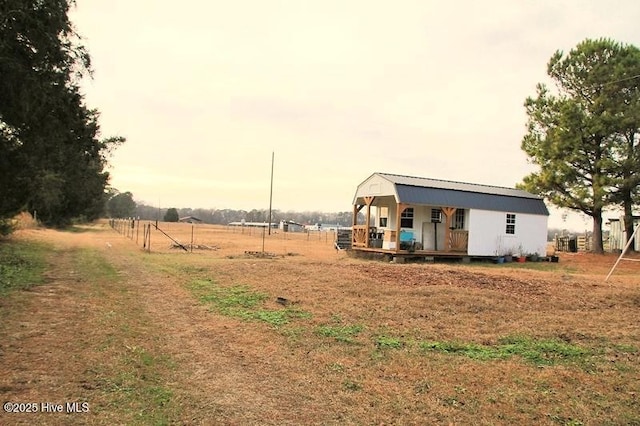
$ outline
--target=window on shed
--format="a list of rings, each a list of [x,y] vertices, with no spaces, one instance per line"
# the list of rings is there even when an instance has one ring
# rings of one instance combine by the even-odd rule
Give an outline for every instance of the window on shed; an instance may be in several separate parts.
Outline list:
[[[382,227],[387,227],[388,225],[388,207],[378,207],[379,211],[379,226]]]
[[[506,234],[515,234],[516,215],[507,213],[506,216]]]
[[[402,212],[401,217],[401,221],[400,226],[404,228],[413,228],[414,209],[412,208],[407,208]]]
[[[431,222],[434,223],[438,223],[442,222],[442,210],[438,208],[432,208],[431,211]]]
[[[455,213],[454,219],[453,226],[456,229],[464,229],[464,224],[465,214],[464,209],[457,209]]]

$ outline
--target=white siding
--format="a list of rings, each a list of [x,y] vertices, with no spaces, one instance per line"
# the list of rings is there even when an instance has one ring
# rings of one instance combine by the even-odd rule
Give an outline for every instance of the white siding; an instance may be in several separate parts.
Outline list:
[[[628,239],[623,225],[624,223],[624,217],[620,217],[618,221],[611,221],[610,236],[610,248],[613,252],[613,250],[620,251],[626,246]],[[634,242],[634,250],[640,251],[640,239],[637,233]],[[640,225],[640,219],[634,219],[634,229]]]
[[[506,218],[507,212],[501,212],[471,209],[468,216],[469,220],[468,226],[469,232],[468,255],[473,256],[490,256],[509,253],[516,254],[521,251],[525,254],[537,253],[543,257],[546,253],[547,223],[547,216],[516,213],[515,234],[506,234]]]
[[[609,232],[610,249],[613,251],[620,250],[624,247],[623,240],[623,234],[620,220],[610,221],[610,234]]]

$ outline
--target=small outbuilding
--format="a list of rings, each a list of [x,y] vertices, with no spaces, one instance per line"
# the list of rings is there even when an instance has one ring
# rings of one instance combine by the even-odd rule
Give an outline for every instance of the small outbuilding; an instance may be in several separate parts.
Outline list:
[[[358,185],[353,203],[352,249],[397,254],[420,254],[432,256],[454,256],[485,257],[512,254],[526,255],[535,254],[542,256],[546,254],[547,227],[549,212],[542,198],[522,190],[509,188],[383,173],[375,173]],[[358,223],[358,217],[364,208],[364,223]]]
[[[279,229],[283,231],[284,232],[303,232],[305,229],[304,225],[295,222],[291,220],[281,220],[279,224]]]
[[[609,246],[611,251],[616,252],[621,252],[628,242],[628,238],[626,234],[626,230],[624,228],[624,215],[619,218],[610,218],[608,223],[610,227],[609,234]],[[635,238],[631,248],[636,251],[640,251],[640,238]],[[640,225],[640,216],[634,215],[632,217],[634,230]]]
[[[192,216],[187,216],[185,217],[179,218],[179,222],[186,223],[199,224],[203,222],[202,220],[196,217]]]

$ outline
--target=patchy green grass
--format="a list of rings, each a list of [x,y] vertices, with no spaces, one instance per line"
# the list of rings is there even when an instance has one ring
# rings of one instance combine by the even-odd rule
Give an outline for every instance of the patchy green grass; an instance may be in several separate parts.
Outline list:
[[[73,267],[80,283],[91,287],[91,294],[99,297],[103,301],[99,307],[101,313],[95,312],[97,324],[110,331],[94,341],[93,346],[106,361],[96,366],[92,375],[97,383],[97,387],[104,393],[108,405],[95,409],[116,410],[122,413],[126,423],[164,425],[172,424],[175,417],[179,415],[181,409],[171,402],[175,393],[167,384],[176,366],[171,357],[160,352],[160,348],[155,343],[162,337],[149,334],[145,327],[148,320],[146,312],[130,296],[129,289],[119,273],[100,251],[88,247],[73,250]]]
[[[110,395],[111,404],[127,412],[128,416],[141,424],[167,425],[171,423],[171,419],[176,411],[171,402],[174,395],[173,391],[164,384],[164,372],[176,367],[168,357],[156,355],[144,348],[136,346],[131,347],[125,345],[123,354],[113,360],[115,364],[113,370],[97,373],[101,377],[98,381],[100,389]]]
[[[400,349],[405,346],[405,342],[401,339],[384,335],[380,335],[375,337],[374,341],[377,349]]]
[[[210,281],[198,280],[197,283],[200,288],[206,288],[207,292],[200,296],[200,300],[214,306],[222,313],[227,315],[234,316],[234,310],[246,310],[255,307],[266,299],[267,295],[263,293],[253,291],[249,288],[241,285],[230,287],[220,287],[216,286]]]
[[[138,268],[156,282],[165,279],[192,291],[187,299],[211,310],[211,321],[228,317],[234,324],[244,320],[242,333],[225,326],[223,339],[252,347],[270,349],[264,357],[238,357],[233,345],[216,345],[218,336],[202,335],[201,348],[183,357],[184,364],[172,368],[163,351],[180,354],[172,329],[160,336],[158,325],[166,318],[161,310],[149,311],[148,288],[132,281],[121,287],[122,276],[113,283],[100,281],[87,299],[95,305],[86,312],[99,316],[90,323],[99,334],[87,353],[98,378],[86,373],[87,391],[92,395],[92,412],[113,413],[110,423],[139,424],[216,423],[238,424],[295,423],[282,406],[300,406],[301,423],[449,424],[640,424],[637,405],[640,345],[631,319],[639,305],[631,286],[603,286],[595,272],[566,279],[571,263],[535,263],[496,265],[393,265],[338,258],[329,262],[315,262],[313,257],[285,262],[255,262],[249,270],[244,259],[240,262],[206,252],[188,256],[132,250],[128,262],[119,262],[119,269]],[[210,374],[197,375],[203,368],[230,381],[237,369],[248,373],[237,382],[244,389],[224,395],[223,406],[217,392],[206,392]],[[268,380],[274,391],[266,402],[257,407],[250,396]],[[82,262],[109,274],[109,267],[85,252]],[[229,361],[228,372],[217,368],[218,355],[208,358],[212,347]],[[520,285],[521,275],[531,269],[542,269],[531,280],[534,286]],[[283,306],[274,302],[279,294],[297,301]],[[260,245],[258,241],[240,242],[233,251]],[[309,310],[316,320],[296,319],[310,315],[292,308]],[[84,276],[74,264],[73,277]],[[184,386],[183,376],[198,387]],[[182,311],[190,302],[178,299]],[[282,234],[269,241],[273,248]],[[477,285],[494,279],[494,286]],[[127,272],[123,277],[143,276]],[[66,238],[80,237],[67,232]],[[116,251],[107,251],[109,260]]]
[[[510,336],[500,339],[497,345],[481,345],[472,343],[454,342],[420,342],[419,347],[424,350],[464,356],[479,360],[485,360],[504,359],[517,356],[536,365],[553,365],[561,363],[584,363],[592,356],[591,352],[584,348],[570,344],[558,339],[535,339],[530,337],[517,335],[519,336]]]
[[[258,292],[247,286],[241,285],[227,287],[219,286],[213,280],[198,279],[192,281],[189,285],[190,290],[202,303],[209,306],[211,310],[220,314],[245,320],[261,321],[276,327],[284,325],[297,318],[310,318],[310,314],[304,311],[288,307],[276,310],[263,308],[264,303],[269,296],[264,293]]]
[[[82,278],[90,282],[102,281],[105,282],[113,282],[118,280],[119,276],[118,272],[103,256],[98,250],[87,248],[83,248],[76,251],[75,262],[76,269]]]
[[[41,243],[7,240],[9,241],[0,241],[0,298],[12,291],[23,289],[27,289],[43,282],[43,274],[46,267],[46,255],[52,249],[48,245]]]
[[[617,345],[613,345],[613,349],[618,352],[630,354],[636,354],[640,352],[640,349],[634,346],[626,344],[615,344]]]
[[[362,384],[357,382],[350,379],[345,379],[342,383],[342,387],[344,391],[355,392],[362,390],[363,387]]]
[[[324,325],[318,326],[315,330],[316,334],[323,337],[332,338],[336,341],[350,344],[355,343],[355,338],[364,330],[364,326],[357,324],[355,325]]]
[[[475,263],[471,268],[480,267],[494,269],[506,269],[504,268],[523,270],[530,270],[550,272],[574,273],[579,270],[575,267],[566,265],[560,262],[557,263],[544,261],[539,261],[535,262],[529,261],[524,263],[516,262],[497,264],[490,262],[481,262]],[[463,267],[467,267],[464,264]]]

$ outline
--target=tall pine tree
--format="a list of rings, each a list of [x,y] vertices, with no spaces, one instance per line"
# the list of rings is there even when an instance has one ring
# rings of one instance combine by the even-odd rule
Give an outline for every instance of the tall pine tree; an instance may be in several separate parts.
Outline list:
[[[90,57],[80,42],[68,17],[69,8],[74,2],[66,0],[1,0],[0,8],[0,218],[10,216],[22,210],[36,210],[40,219],[48,225],[65,225],[72,218],[82,216],[92,219],[101,214],[105,199],[105,189],[109,176],[105,170],[109,150],[125,140],[120,137],[99,140],[98,111],[87,108],[79,88],[79,79],[90,72]]]
[[[528,190],[543,195],[555,205],[583,212],[593,218],[593,251],[603,253],[602,236],[602,211],[612,203],[621,202],[621,194],[629,187],[637,186],[638,180],[629,179],[627,175],[637,170],[637,139],[625,145],[625,134],[636,133],[640,123],[634,119],[638,114],[629,104],[638,105],[637,88],[626,92],[619,88],[621,83],[637,84],[636,47],[626,46],[607,39],[591,40],[587,39],[579,44],[566,55],[559,51],[553,55],[548,65],[548,75],[556,82],[557,94],[552,94],[544,84],[538,84],[537,97],[527,99],[525,105],[528,117],[527,132],[522,141],[522,148],[540,170],[525,177],[523,187]]]

